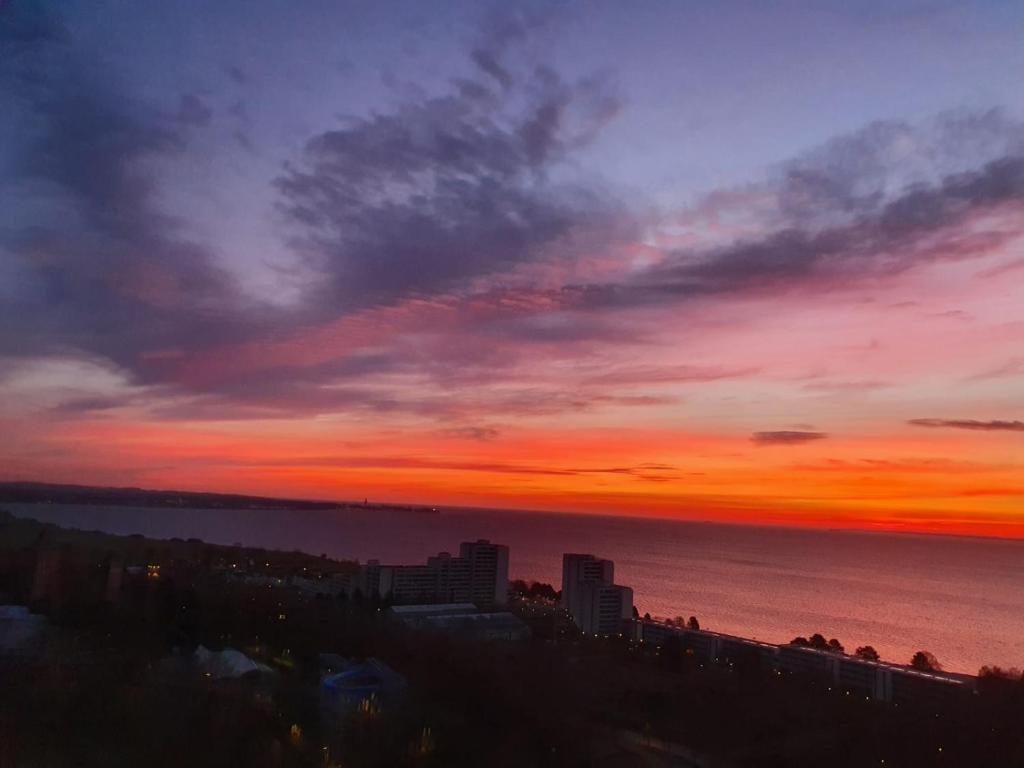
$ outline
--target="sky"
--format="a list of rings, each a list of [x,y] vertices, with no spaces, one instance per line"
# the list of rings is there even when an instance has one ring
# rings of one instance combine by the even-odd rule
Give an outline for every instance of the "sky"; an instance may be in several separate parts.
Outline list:
[[[688,519],[1024,537],[1024,4],[1003,2],[553,3],[186,1],[166,3],[4,0],[0,7],[0,479],[684,518]]]

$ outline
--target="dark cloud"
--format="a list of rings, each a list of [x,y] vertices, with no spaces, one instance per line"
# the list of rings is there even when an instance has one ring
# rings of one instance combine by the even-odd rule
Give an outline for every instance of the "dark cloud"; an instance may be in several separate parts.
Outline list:
[[[492,78],[504,89],[511,88],[516,79],[515,75],[504,62],[505,54],[509,46],[521,41],[546,24],[551,18],[550,12],[530,12],[524,9],[515,9],[507,8],[490,14],[483,24],[481,39],[478,45],[471,50],[470,57],[474,64],[484,73]]]
[[[94,397],[82,397],[66,401],[50,409],[49,414],[63,418],[82,416],[92,416],[99,412],[109,411],[123,407],[129,403],[128,398],[120,397],[92,396]]]
[[[0,232],[6,279],[11,282],[11,300],[0,303],[0,353],[34,355],[72,351],[104,357],[139,373],[143,353],[227,338],[239,305],[234,287],[205,247],[182,236],[180,224],[156,208],[154,182],[146,163],[182,147],[178,120],[130,99],[116,88],[116,78],[80,50],[53,18],[47,35],[37,21],[29,45],[21,37],[0,39],[0,55],[6,66],[0,81],[0,99],[9,109],[8,118],[29,129],[17,134],[13,178],[18,183],[19,199],[4,202],[4,209],[14,214],[11,226]],[[16,4],[3,12],[16,30],[26,4]]]
[[[201,97],[193,93],[188,93],[181,96],[177,113],[177,118],[182,124],[192,126],[203,126],[209,123],[213,114],[212,110]]]
[[[824,439],[828,436],[824,433],[813,431],[796,431],[785,430],[781,431],[766,431],[753,433],[751,439],[757,446],[788,445],[797,445]]]
[[[678,252],[665,262],[619,284],[589,285],[576,287],[589,306],[630,306],[751,292],[783,293],[797,288],[823,290],[865,279],[900,273],[920,263],[980,255],[1017,234],[1002,232],[980,233],[967,238],[959,228],[972,215],[1004,203],[1024,203],[1024,155],[993,160],[980,170],[947,177],[936,185],[911,188],[873,212],[859,216],[851,223],[817,230],[786,228],[763,237],[708,251]]]
[[[918,418],[909,420],[908,424],[919,427],[938,428],[949,428],[984,431],[1005,431],[1024,432],[1024,421],[1015,420],[1011,421],[1003,420],[992,420],[986,421],[967,419]]]
[[[662,383],[710,381],[746,375],[755,371],[681,368],[595,373],[575,392],[512,385],[490,399],[471,390],[530,357],[543,366],[547,344],[563,361],[588,342],[641,344],[638,328],[614,310],[744,293],[824,289],[860,278],[890,275],[927,260],[968,256],[997,240],[947,234],[978,210],[1024,199],[1024,166],[1012,121],[997,112],[959,118],[944,128],[938,173],[904,169],[895,179],[888,171],[893,151],[919,138],[905,126],[878,124],[783,166],[774,182],[780,209],[768,235],[717,248],[675,251],[659,264],[619,280],[557,287],[558,276],[538,287],[479,286],[478,278],[509,273],[525,265],[560,266],[579,253],[617,258],[616,248],[641,228],[616,200],[600,190],[555,181],[619,108],[620,99],[605,76],[571,82],[515,53],[544,18],[496,15],[468,53],[470,74],[434,96],[415,92],[391,111],[355,118],[313,136],[275,183],[295,247],[321,279],[289,311],[251,304],[223,270],[209,247],[188,237],[185,225],[161,211],[158,166],[187,145],[191,127],[211,120],[211,108],[196,94],[183,95],[177,109],[150,106],[125,93],[94,51],[85,51],[43,3],[6,4],[0,26],[0,120],[16,125],[12,189],[18,198],[2,201],[11,222],[0,231],[0,355],[78,354],[112,361],[136,383],[167,383],[185,390],[159,405],[164,414],[222,416],[321,413],[360,409],[421,414],[456,424],[484,420],[497,408],[514,415],[542,415],[618,404],[642,406],[671,401],[663,396],[607,390]],[[361,307],[393,304],[408,297],[453,305],[452,317],[416,329],[414,342],[383,334],[374,340],[371,353],[339,343],[339,361],[279,364],[193,377],[190,365],[208,351],[301,337]],[[368,383],[370,377],[419,377],[435,387],[425,394]],[[240,101],[227,112],[239,145],[252,149],[244,106]],[[100,401],[68,403],[68,413],[103,409]],[[229,66],[224,77],[244,84],[246,73]],[[957,148],[981,146],[955,162]]]
[[[642,464],[633,466],[589,467],[520,464],[499,462],[485,462],[382,456],[348,457],[324,456],[311,456],[289,459],[264,461],[226,460],[215,459],[212,464],[249,467],[318,466],[349,469],[394,468],[434,470],[446,470],[521,475],[556,476],[586,476],[619,475],[650,482],[666,482],[701,473],[680,473],[675,467],[659,464]]]
[[[877,213],[888,203],[908,189],[939,185],[944,178],[970,172],[992,161],[1024,154],[1024,126],[1000,109],[978,112],[950,112],[919,125],[893,121],[876,121],[852,133],[836,137],[821,146],[782,164],[774,180],[781,220],[802,227],[834,226],[856,217]]]
[[[240,147],[250,153],[255,153],[256,151],[254,144],[248,134],[242,131],[234,131],[231,136]]]
[[[479,441],[490,441],[499,437],[500,432],[497,428],[481,426],[466,426],[443,430],[441,434],[446,437]]]
[[[456,81],[448,94],[411,100],[393,112],[354,120],[309,139],[302,162],[289,166],[277,183],[284,211],[296,230],[296,246],[325,277],[322,301],[349,307],[389,301],[399,296],[447,291],[477,276],[507,271],[525,263],[552,257],[551,249],[557,242],[567,255],[573,252],[571,240],[576,232],[607,228],[605,222],[623,219],[621,214],[595,192],[553,184],[549,173],[608,118],[614,98],[593,81],[569,84],[549,69],[534,68],[521,86],[495,89],[485,80]]]
[[[436,386],[421,385],[418,389],[402,388],[389,381],[366,382],[337,380],[329,376],[304,375],[291,379],[285,369],[276,368],[257,377],[240,378],[226,385],[218,381],[199,394],[168,398],[153,405],[148,411],[154,418],[195,420],[272,419],[349,412],[366,412],[377,416],[410,415],[445,423],[454,423],[491,418],[500,413],[503,418],[526,418],[547,417],[570,413],[596,412],[608,407],[644,407],[679,403],[678,399],[664,396],[606,394],[568,391],[560,386],[505,388],[496,393],[478,392],[463,382],[453,385],[441,382]],[[448,436],[486,438],[488,433],[454,426]],[[492,371],[488,381],[496,377]]]

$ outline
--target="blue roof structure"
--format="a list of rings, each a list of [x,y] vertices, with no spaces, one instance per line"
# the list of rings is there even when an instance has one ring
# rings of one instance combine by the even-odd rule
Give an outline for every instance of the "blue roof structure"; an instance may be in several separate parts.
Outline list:
[[[332,703],[344,706],[367,707],[369,702],[376,702],[399,693],[406,687],[406,680],[381,661],[371,658],[363,662],[352,662],[340,672],[326,676],[321,681],[321,689],[327,699]]]

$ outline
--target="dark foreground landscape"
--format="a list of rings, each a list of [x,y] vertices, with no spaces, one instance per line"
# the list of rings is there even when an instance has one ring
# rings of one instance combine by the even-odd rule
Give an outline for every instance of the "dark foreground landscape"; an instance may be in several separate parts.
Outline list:
[[[396,619],[386,602],[330,589],[355,571],[355,564],[308,554],[211,545],[198,540],[158,540],[73,531],[4,514],[0,521],[0,638],[0,766],[177,766],[182,765],[335,766],[1024,766],[1024,683],[1005,672],[988,673],[954,695],[894,703],[840,690],[811,674],[779,673],[754,653],[707,664],[686,642],[644,643],[624,637],[583,637],[554,602],[553,588],[514,583],[509,607],[529,628],[529,637],[512,640],[418,629]]]

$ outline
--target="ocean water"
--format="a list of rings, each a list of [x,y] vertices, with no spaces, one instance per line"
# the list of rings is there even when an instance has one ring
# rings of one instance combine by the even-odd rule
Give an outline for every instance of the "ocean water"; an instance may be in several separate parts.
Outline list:
[[[335,512],[276,510],[189,510],[61,505],[5,504],[15,514],[85,529],[160,537],[198,537],[211,542],[244,544],[364,560],[377,558],[386,563],[414,563],[440,551],[456,552],[460,541],[487,538],[510,546],[510,576],[560,584],[562,552],[588,552],[614,560],[616,582],[633,587],[638,610],[665,617],[696,615],[704,628],[777,642],[816,632],[839,639],[851,653],[857,645],[872,644],[886,660],[904,663],[919,649],[931,650],[947,670],[975,673],[982,664],[1024,667],[1024,541],[740,526],[662,520],[486,510],[443,510],[438,514],[353,508]]]

